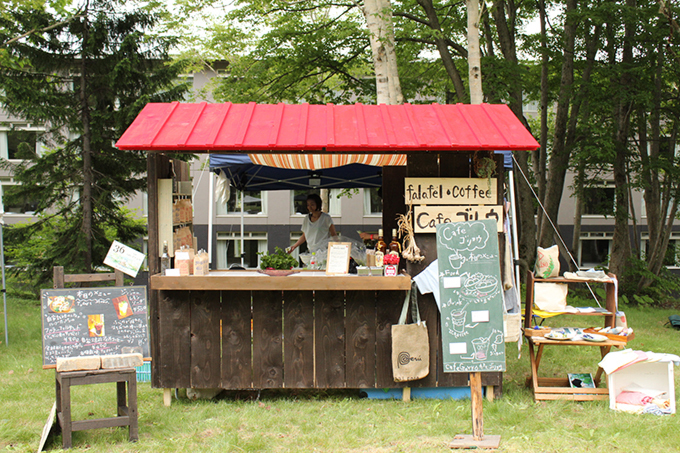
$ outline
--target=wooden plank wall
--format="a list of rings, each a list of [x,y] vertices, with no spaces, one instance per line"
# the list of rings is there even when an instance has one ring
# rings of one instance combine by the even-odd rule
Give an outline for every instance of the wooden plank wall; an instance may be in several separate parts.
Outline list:
[[[316,388],[322,389],[345,388],[449,387],[467,385],[467,374],[442,373],[441,366],[439,314],[432,295],[418,296],[421,314],[427,321],[431,348],[430,375],[421,380],[404,383],[394,383],[391,365],[391,326],[398,322],[405,293],[401,291],[158,291],[158,316],[151,319],[161,343],[156,346],[153,386],[160,388],[223,388],[227,389]],[[484,374],[483,385],[499,385],[500,375]]]

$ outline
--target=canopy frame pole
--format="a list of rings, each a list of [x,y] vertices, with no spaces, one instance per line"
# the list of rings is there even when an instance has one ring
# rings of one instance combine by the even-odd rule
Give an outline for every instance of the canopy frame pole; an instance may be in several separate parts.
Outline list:
[[[240,193],[241,206],[240,231],[241,234],[240,241],[241,246],[240,249],[241,267],[245,267],[244,258],[245,255],[244,250],[244,190],[241,190]]]
[[[4,206],[1,212],[0,210],[0,255],[2,274],[2,284],[3,304],[4,316],[5,338],[5,342],[8,347],[8,337],[8,319],[7,310],[6,289],[5,268],[4,247],[3,236],[4,214]]]
[[[207,248],[209,263],[212,263],[213,235],[213,221],[214,199],[214,191],[215,179],[216,175],[210,172],[209,185],[209,195],[208,218],[208,229]]]

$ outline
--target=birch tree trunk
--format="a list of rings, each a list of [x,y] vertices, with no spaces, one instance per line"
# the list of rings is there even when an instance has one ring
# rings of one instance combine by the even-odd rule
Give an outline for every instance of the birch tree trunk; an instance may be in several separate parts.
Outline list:
[[[377,104],[400,104],[404,102],[399,79],[395,47],[394,31],[392,19],[392,12],[390,0],[365,0],[362,9],[367,23],[375,71],[376,83]]]
[[[481,56],[479,42],[479,23],[480,19],[479,8],[479,0],[467,0],[467,15],[468,37],[468,62],[469,70],[470,104],[481,104],[483,100],[481,65]]]

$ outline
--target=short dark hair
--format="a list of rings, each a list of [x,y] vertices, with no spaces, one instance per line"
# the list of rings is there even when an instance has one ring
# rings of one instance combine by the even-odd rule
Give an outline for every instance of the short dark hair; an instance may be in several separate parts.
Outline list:
[[[318,194],[314,193],[310,193],[307,197],[306,201],[314,201],[316,205],[318,210],[321,211],[322,207],[322,200],[320,196]]]

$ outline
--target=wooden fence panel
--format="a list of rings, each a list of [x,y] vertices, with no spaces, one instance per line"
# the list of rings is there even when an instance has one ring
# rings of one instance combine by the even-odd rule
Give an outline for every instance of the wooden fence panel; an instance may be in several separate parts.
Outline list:
[[[158,350],[159,362],[158,368],[159,374],[159,385],[163,388],[189,388],[191,384],[190,380],[191,354],[190,321],[191,317],[189,295],[189,291],[160,291],[159,310],[159,340],[162,347]]]
[[[282,319],[282,292],[276,291],[252,291],[253,305],[253,384],[255,388],[283,388],[283,342]]]
[[[315,291],[315,324],[316,384],[317,388],[342,388],[346,386],[345,375],[345,342],[344,291]]]
[[[191,313],[191,386],[197,388],[219,388],[221,383],[220,368],[221,357],[220,332],[220,291],[190,291]]]
[[[392,351],[391,336],[391,326],[398,323],[405,295],[405,291],[378,291],[376,328],[376,384],[377,388],[393,388],[406,386],[406,384],[395,382],[393,376],[391,356]]]
[[[247,389],[253,387],[252,374],[252,349],[251,326],[251,291],[222,291],[221,317],[222,321],[222,336],[221,387],[227,389]]]
[[[374,388],[376,383],[375,373],[376,361],[375,331],[376,319],[376,291],[346,291],[346,387],[351,388]]]
[[[284,291],[284,382],[286,388],[314,388],[314,303],[312,291]]]

